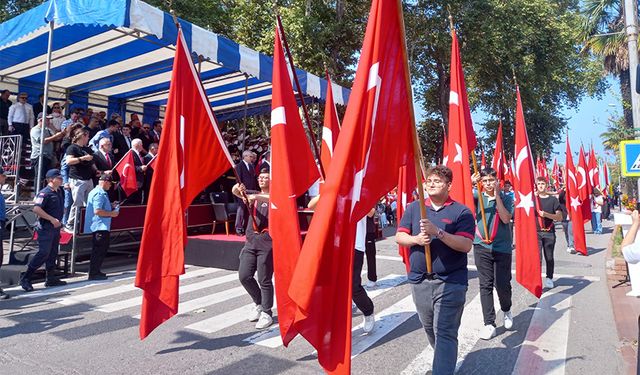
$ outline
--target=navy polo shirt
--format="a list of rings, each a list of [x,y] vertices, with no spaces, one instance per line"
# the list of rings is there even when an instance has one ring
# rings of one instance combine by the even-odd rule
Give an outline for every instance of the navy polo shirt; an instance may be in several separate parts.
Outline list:
[[[63,202],[64,204],[64,193],[62,187],[55,191],[49,186],[47,186],[39,192],[34,201],[35,205],[42,208],[46,213],[62,221],[64,210]],[[40,218],[39,220],[42,228],[53,228],[53,224],[47,220]]]
[[[450,234],[465,236],[473,241],[475,233],[475,220],[470,210],[463,205],[450,199],[436,211],[431,205],[429,200],[425,200],[427,211],[427,219],[439,228]],[[430,244],[432,263],[432,270],[436,277],[446,282],[468,285],[467,253],[457,251],[452,249],[440,240],[434,237]],[[408,274],[408,283],[420,284],[427,276],[426,267],[426,259],[423,246],[411,246],[410,251],[410,270]],[[408,206],[399,224],[398,231],[407,233],[414,236],[420,233],[420,212],[419,201],[415,201]]]

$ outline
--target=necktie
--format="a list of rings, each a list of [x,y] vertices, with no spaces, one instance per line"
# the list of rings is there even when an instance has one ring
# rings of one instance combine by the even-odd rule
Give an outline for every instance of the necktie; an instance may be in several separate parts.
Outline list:
[[[126,137],[126,142],[129,149],[131,148],[131,142],[129,137]]]
[[[105,156],[110,170],[112,167],[112,162],[110,158],[108,153],[105,153]]]

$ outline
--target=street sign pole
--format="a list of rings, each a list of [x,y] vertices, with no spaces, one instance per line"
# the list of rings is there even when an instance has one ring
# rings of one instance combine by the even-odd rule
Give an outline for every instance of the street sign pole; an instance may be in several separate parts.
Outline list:
[[[636,86],[638,59],[637,38],[638,40],[637,13],[637,0],[624,0],[625,29],[628,43],[629,65],[630,82],[632,86],[631,95],[631,101],[633,121],[633,125],[634,129],[640,129],[640,95],[636,90]],[[640,194],[640,179],[638,179],[638,191]]]

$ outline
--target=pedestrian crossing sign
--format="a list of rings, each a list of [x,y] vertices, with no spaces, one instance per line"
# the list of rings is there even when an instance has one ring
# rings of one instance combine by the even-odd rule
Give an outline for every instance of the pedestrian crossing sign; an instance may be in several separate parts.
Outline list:
[[[640,177],[640,140],[631,140],[627,141],[622,141],[620,145],[621,167],[622,175],[626,177]]]

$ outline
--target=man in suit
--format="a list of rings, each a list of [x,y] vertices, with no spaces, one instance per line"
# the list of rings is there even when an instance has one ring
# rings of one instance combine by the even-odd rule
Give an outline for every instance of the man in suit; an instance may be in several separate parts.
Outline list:
[[[151,131],[151,127],[148,123],[144,123],[142,127],[142,130],[137,137],[138,138],[142,141],[142,143],[144,150],[148,150],[151,143],[155,143],[152,137],[150,131]]]
[[[154,174],[153,168],[147,168],[144,176],[143,191],[144,196],[143,197],[143,201],[145,204],[148,202],[151,183],[153,176],[153,172]],[[148,152],[145,156],[143,160],[144,164],[148,166],[149,164],[154,158],[157,154],[158,150],[158,143],[153,143],[149,145]]]
[[[137,186],[138,190],[132,194],[126,199],[129,204],[143,204],[143,187],[145,175],[147,168],[143,153],[144,151],[141,139],[137,138],[132,140],[132,150],[134,162],[136,173],[136,178]]]
[[[102,138],[99,142],[99,147],[98,151],[94,153],[94,163],[99,174],[94,177],[94,185],[97,186],[99,182],[99,176],[103,175],[107,175],[111,176],[113,168],[115,165],[115,158],[111,151],[112,149],[112,142],[107,138]],[[111,199],[115,198],[115,193],[112,188],[108,192]]]
[[[257,190],[257,180],[255,171],[255,167],[253,163],[256,157],[252,151],[245,150],[242,155],[244,159],[234,167],[240,180],[239,182],[243,184],[247,190]],[[239,235],[243,235],[246,227],[248,215],[248,208],[242,200],[239,200],[235,224],[236,232]]]
[[[262,169],[270,170],[271,165],[270,164],[271,157],[270,156],[270,151],[268,151],[263,154],[262,161],[258,169],[260,171],[264,170]]]
[[[113,151],[115,158],[116,162],[120,160],[131,148],[131,144],[132,140],[131,135],[131,127],[128,125],[124,125],[120,132],[116,132],[113,134],[114,138],[113,143]]]

